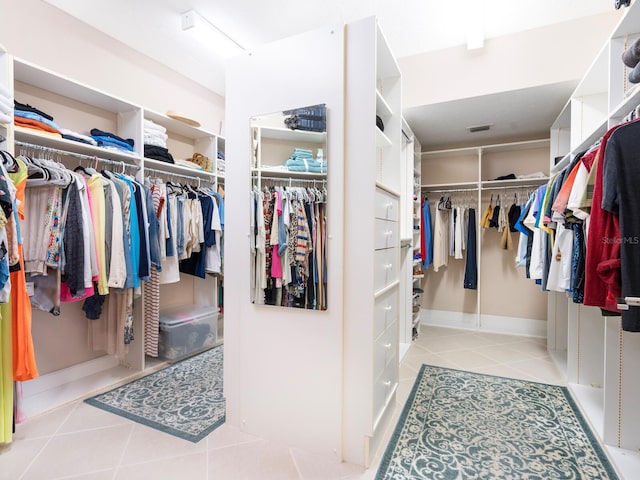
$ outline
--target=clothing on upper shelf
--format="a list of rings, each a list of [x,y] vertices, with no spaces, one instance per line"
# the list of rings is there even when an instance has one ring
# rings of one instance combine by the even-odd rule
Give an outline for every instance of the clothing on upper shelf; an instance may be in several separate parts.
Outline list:
[[[65,128],[59,128],[63,138],[74,141],[78,142],[92,145],[97,146],[97,141],[91,137]]]
[[[168,163],[175,163],[173,156],[169,153],[168,149],[160,146],[152,145],[145,143],[144,146],[144,154],[145,158],[148,158],[161,161]]]
[[[91,136],[98,144],[98,146],[105,147],[112,147],[116,149],[129,152],[133,152],[134,144],[134,139],[125,139],[113,133],[103,131],[96,128],[90,129]]]
[[[167,147],[168,136],[166,132],[166,128],[148,119],[144,119],[143,128],[143,140],[145,145],[151,145],[163,148]]]

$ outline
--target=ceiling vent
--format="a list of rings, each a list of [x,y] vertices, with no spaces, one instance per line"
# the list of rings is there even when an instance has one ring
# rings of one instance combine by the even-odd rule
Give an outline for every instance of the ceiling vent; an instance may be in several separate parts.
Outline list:
[[[472,133],[491,130],[490,129],[492,125],[490,124],[485,125],[472,126],[468,127],[467,128],[471,134]]]

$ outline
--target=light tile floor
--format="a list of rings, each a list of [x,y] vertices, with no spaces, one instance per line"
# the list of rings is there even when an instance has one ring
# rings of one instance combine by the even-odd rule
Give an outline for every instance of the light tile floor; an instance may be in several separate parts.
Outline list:
[[[393,420],[372,467],[366,470],[359,466],[338,462],[309,452],[268,441],[245,433],[225,424],[196,444],[162,433],[78,401],[30,419],[18,427],[13,444],[0,448],[0,480],[47,480],[70,479],[95,480],[289,480],[373,479],[381,456],[422,363],[548,383],[563,384],[563,380],[546,351],[544,339],[475,332],[423,326],[420,336],[412,345],[401,363],[399,384]]]

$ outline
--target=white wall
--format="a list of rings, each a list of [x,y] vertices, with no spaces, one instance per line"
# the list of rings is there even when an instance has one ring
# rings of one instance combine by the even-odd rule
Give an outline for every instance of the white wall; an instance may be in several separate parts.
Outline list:
[[[555,83],[582,78],[619,19],[625,9],[617,10],[610,13],[588,17],[487,40],[483,49],[467,50],[465,46],[443,49],[398,59],[402,73],[403,83],[403,109],[412,107]]]
[[[40,0],[0,0],[0,16],[2,23],[0,30],[0,42],[10,54],[152,110],[164,113],[168,110],[176,110],[199,121],[206,129],[217,133],[224,116],[224,98],[161,64]]]
[[[341,458],[342,403],[343,285],[342,278],[343,198],[344,30],[341,26],[334,29],[326,28],[264,46],[258,50],[233,59],[228,65],[226,85],[227,119],[226,166],[225,321],[225,349],[224,380],[228,422],[252,434]],[[327,254],[328,258],[328,309],[324,312],[250,304],[249,260],[250,124],[251,117],[325,102],[327,109],[328,146],[327,150],[328,172]]]

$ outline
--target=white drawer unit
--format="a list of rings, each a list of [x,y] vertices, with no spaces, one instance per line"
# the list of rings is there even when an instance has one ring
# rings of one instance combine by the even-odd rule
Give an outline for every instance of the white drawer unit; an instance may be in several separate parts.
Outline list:
[[[374,338],[376,338],[390,325],[397,320],[398,314],[398,301],[399,295],[398,286],[396,285],[375,299],[374,314],[375,319],[374,328]]]
[[[391,248],[374,251],[374,287],[376,292],[378,292],[398,279],[398,270],[399,248]]]
[[[375,199],[375,218],[397,221],[399,220],[399,200],[397,196],[380,188],[376,188]]]
[[[382,373],[387,364],[395,357],[397,348],[398,340],[397,323],[394,322],[391,326],[388,327],[375,343],[374,348],[373,374],[374,378],[378,378]]]
[[[394,357],[386,366],[381,376],[374,381],[373,404],[374,429],[383,412],[387,402],[395,390],[398,382],[398,372],[397,357]]]
[[[382,249],[396,246],[399,240],[399,222],[380,219],[375,219],[375,249]]]

